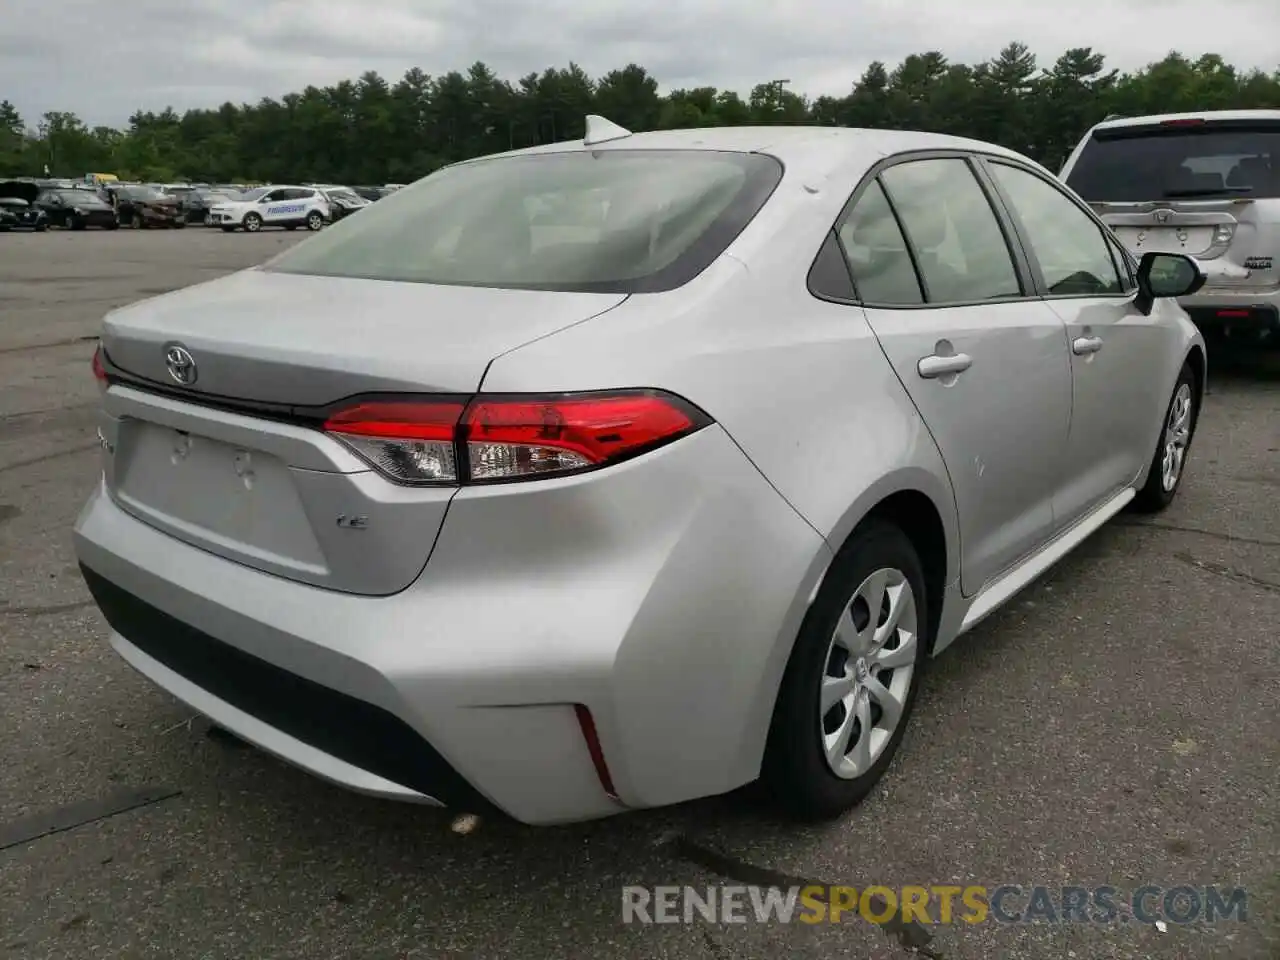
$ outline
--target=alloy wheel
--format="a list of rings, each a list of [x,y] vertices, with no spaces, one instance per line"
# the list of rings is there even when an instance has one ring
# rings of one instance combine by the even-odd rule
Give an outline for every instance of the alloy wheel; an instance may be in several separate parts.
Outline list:
[[[1190,384],[1182,383],[1178,388],[1171,403],[1163,437],[1163,449],[1161,469],[1161,480],[1163,489],[1167,494],[1175,488],[1181,476],[1189,443],[1193,409],[1193,399]]]
[[[853,779],[867,773],[887,748],[902,717],[912,684],[919,641],[917,607],[910,581],[900,569],[882,568],[869,575],[853,594],[840,617],[828,647],[819,700],[819,729],[822,751],[833,774],[843,779]]]

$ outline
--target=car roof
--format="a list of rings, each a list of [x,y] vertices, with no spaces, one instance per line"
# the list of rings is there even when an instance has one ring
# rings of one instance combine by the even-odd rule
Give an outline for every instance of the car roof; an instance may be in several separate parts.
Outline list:
[[[868,167],[883,157],[910,151],[961,150],[1001,155],[1030,163],[1025,156],[999,146],[967,138],[928,132],[797,125],[772,125],[681,129],[638,133],[589,145],[580,140],[549,144],[463,161],[467,163],[499,157],[607,150],[693,150],[750,152],[771,155],[808,177],[822,178],[849,163],[862,160]]]
[[[1096,124],[1092,129],[1110,129],[1158,124],[1173,121],[1206,120],[1217,120],[1238,121],[1261,120],[1280,121],[1280,110],[1268,109],[1248,109],[1244,110],[1226,110],[1160,114],[1112,118]]]

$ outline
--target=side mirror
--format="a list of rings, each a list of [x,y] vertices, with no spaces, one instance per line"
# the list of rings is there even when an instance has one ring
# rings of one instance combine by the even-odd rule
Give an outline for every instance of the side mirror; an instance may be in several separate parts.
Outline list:
[[[1206,275],[1194,259],[1181,254],[1148,252],[1140,260],[1136,278],[1139,291],[1134,305],[1145,315],[1149,315],[1157,298],[1178,298],[1191,295],[1198,291],[1206,281]]]

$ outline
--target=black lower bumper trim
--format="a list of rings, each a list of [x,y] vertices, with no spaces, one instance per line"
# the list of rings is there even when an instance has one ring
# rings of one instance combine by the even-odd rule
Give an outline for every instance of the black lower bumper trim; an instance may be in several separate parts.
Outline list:
[[[85,582],[112,629],[145,653],[205,691],[287,735],[354,766],[434,798],[445,805],[476,813],[498,813],[495,807],[473,787],[418,733],[387,710],[291,673],[221,641],[165,613],[80,564]]]
[[[1187,313],[1199,329],[1207,336],[1236,340],[1268,342],[1280,346],[1280,309],[1271,305],[1245,305],[1241,306],[1187,307]]]

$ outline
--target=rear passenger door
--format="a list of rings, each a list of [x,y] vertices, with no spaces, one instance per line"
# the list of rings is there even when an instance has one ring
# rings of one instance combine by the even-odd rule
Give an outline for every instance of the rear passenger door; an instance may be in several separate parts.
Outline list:
[[[884,351],[936,441],[950,473],[960,523],[963,591],[970,596],[1049,538],[1054,530],[1053,502],[1068,431],[1071,400],[1070,367],[1063,323],[1031,290],[1025,260],[991,201],[990,188],[970,158],[960,154],[896,158],[858,191],[837,230],[860,301]]]
[[[985,162],[1023,239],[1036,282],[1045,296],[1045,302],[1066,323],[1073,380],[1073,413],[1055,511],[1060,523],[1072,523],[1131,485],[1153,455],[1157,431],[1167,401],[1165,373],[1177,333],[1158,310],[1146,316],[1134,307],[1136,285],[1118,245],[1091,213],[1048,178],[1022,165],[989,159]]]

